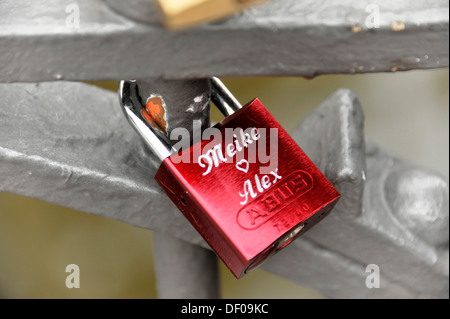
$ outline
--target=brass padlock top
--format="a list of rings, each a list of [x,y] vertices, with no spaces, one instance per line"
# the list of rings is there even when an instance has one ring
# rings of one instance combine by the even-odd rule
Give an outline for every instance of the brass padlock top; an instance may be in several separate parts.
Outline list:
[[[254,5],[264,2],[269,0],[182,0],[155,0],[154,2],[159,12],[164,24],[168,29],[175,30],[183,29],[219,20],[220,19],[225,18],[243,10],[248,7]]]

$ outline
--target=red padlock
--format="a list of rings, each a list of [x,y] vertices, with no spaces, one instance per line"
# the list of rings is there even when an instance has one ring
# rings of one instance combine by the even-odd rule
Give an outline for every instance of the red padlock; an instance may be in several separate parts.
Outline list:
[[[145,109],[140,103],[136,82],[122,82],[120,89],[122,106],[128,120],[162,161],[155,179],[170,198],[237,278],[258,266],[271,255],[281,250],[328,214],[337,201],[340,195],[289,135],[268,111],[259,100],[255,99],[242,107],[217,78],[211,78],[211,99],[226,118],[212,128],[204,139],[179,152],[175,151],[164,134],[151,126],[145,119]]]

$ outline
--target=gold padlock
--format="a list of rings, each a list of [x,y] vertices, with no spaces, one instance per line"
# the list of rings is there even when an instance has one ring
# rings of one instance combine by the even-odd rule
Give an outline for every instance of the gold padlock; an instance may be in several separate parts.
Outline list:
[[[249,6],[268,1],[266,0],[155,0],[154,2],[162,18],[164,25],[169,29],[174,30],[178,30],[191,27],[202,24],[215,21],[241,11]]]

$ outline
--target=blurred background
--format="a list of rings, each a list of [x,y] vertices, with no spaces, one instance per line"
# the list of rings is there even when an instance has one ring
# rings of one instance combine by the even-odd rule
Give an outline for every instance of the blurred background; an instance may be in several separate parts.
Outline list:
[[[12,194],[0,193],[0,297],[5,298],[157,298],[152,249],[152,231],[131,226],[121,222],[114,221]],[[432,169],[449,180],[449,73],[448,69],[378,74],[336,75],[320,76],[311,80],[289,77],[273,77],[223,79],[225,83],[243,104],[258,96],[269,110],[288,131],[292,131],[312,110],[338,88],[350,88],[358,96],[365,114],[365,136],[381,145],[384,150],[424,167]],[[297,285],[258,269],[237,281],[224,266],[220,264],[222,298],[323,298],[318,293],[308,288]],[[65,285],[66,274],[65,269],[68,264],[77,264],[80,268],[80,289],[68,289]],[[90,83],[116,92],[118,83],[111,82]],[[212,121],[218,121],[222,118],[217,111],[212,109]],[[121,111],[117,104],[117,113]]]

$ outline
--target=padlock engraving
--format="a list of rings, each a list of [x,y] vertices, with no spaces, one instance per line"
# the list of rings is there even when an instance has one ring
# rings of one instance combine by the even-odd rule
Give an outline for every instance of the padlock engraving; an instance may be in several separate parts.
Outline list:
[[[279,213],[310,190],[313,186],[313,181],[311,176],[305,171],[297,171],[275,185],[266,193],[256,198],[241,209],[237,215],[237,222],[242,228],[250,230],[257,228]]]

